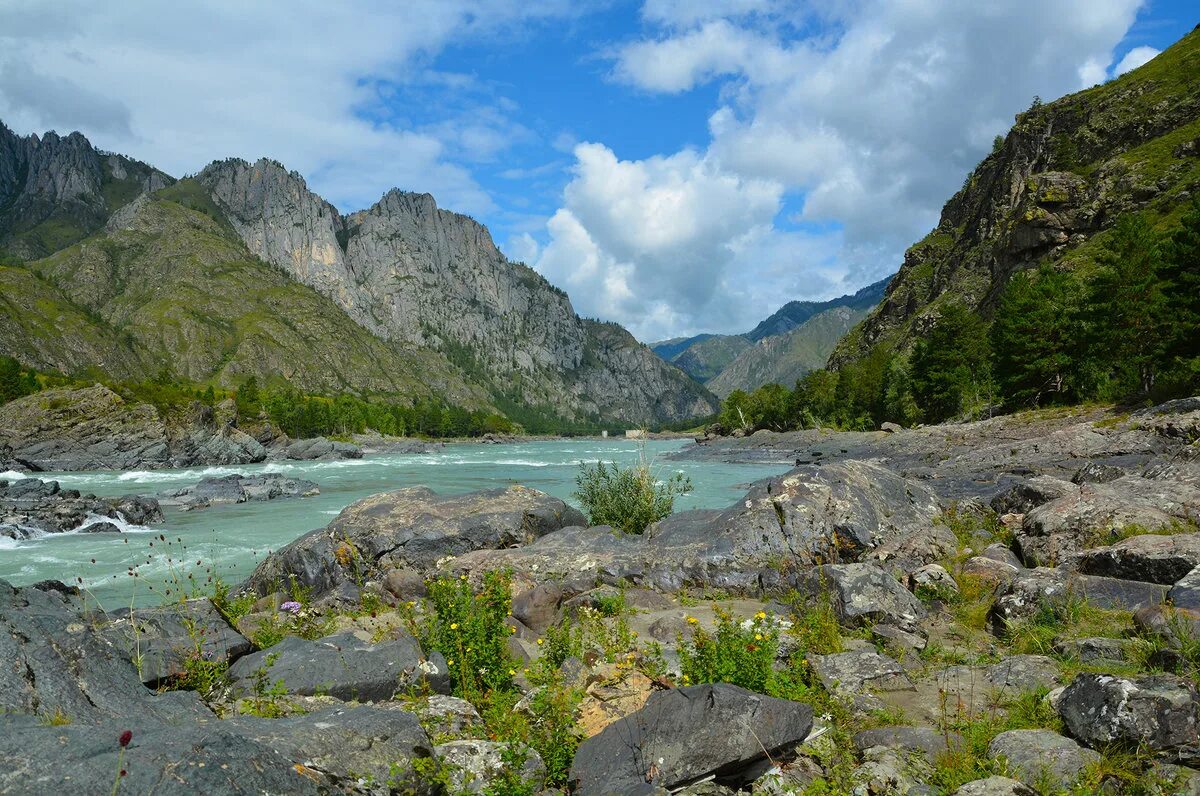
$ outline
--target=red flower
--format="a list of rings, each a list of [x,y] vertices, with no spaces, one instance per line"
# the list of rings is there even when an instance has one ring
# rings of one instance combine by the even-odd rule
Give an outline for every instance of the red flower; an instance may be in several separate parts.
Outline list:
[[[131,741],[133,736],[132,731],[128,730],[124,730],[121,734],[119,738],[119,743],[121,748],[127,747]]]

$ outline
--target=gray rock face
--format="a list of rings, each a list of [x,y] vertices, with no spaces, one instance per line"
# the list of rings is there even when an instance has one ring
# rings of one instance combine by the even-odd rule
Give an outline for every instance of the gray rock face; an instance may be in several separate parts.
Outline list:
[[[475,740],[459,740],[441,744],[436,747],[437,757],[447,769],[453,793],[483,793],[511,768],[505,764],[504,755],[510,745],[502,742]],[[521,746],[517,751],[524,756],[524,763],[520,769],[514,772],[521,782],[529,786],[533,792],[540,792],[543,787],[546,771],[544,762],[535,750]]]
[[[481,551],[461,556],[450,565],[455,571],[478,572],[507,567],[541,581],[554,580],[615,582],[623,577],[638,585],[670,592],[690,583],[743,592],[757,592],[796,585],[810,566],[826,560],[853,560],[885,542],[927,529],[937,512],[936,500],[924,487],[868,462],[848,462],[817,467],[799,467],[784,475],[755,484],[743,499],[723,511],[690,511],[677,513],[654,525],[643,536],[621,536],[606,528],[570,529],[551,534],[516,550]]]
[[[135,713],[126,718],[99,724],[72,724],[65,726],[46,726],[35,716],[0,716],[0,791],[38,796],[54,796],[81,791],[81,785],[89,792],[108,792],[118,771],[118,740],[124,729],[133,729],[133,739],[119,764],[127,773],[121,780],[121,793],[149,793],[188,796],[195,793],[260,795],[264,793],[317,794],[329,791],[318,771],[298,771],[294,762],[273,749],[220,725],[214,717],[206,724],[173,725],[147,722]]]
[[[801,577],[799,588],[805,593],[815,596],[827,593],[841,622],[852,627],[882,623],[892,624],[904,628],[913,628],[927,613],[924,605],[888,573],[871,564],[838,564],[818,567],[808,571]]]
[[[0,406],[0,458],[17,458],[44,470],[136,469],[175,466],[243,464],[264,460],[267,451],[258,441],[233,426],[217,422],[212,410],[197,403],[189,421],[180,426],[168,426],[149,404],[130,404],[106,387],[99,385],[87,388],[46,390]]]
[[[257,670],[264,668],[269,685],[282,681],[288,693],[303,695],[325,694],[341,700],[375,701],[391,699],[396,691],[427,682],[432,690],[443,693],[449,688],[446,664],[439,654],[427,659],[415,638],[405,635],[375,644],[363,641],[351,633],[340,633],[311,642],[292,635],[272,648],[242,657],[229,670],[233,693],[244,695],[251,693]]]
[[[126,651],[145,684],[152,686],[184,673],[185,661],[190,658],[199,658],[206,661],[231,661],[251,651],[254,645],[227,622],[209,599],[203,598],[156,608],[141,608],[116,614],[112,623],[108,626],[109,638]]]
[[[1024,783],[1039,784],[1047,777],[1065,788],[1071,785],[1088,765],[1100,760],[1100,755],[1089,749],[1081,747],[1073,741],[1051,731],[1031,729],[1006,731],[996,736],[989,745],[988,754],[993,757],[1002,757],[1007,760],[1010,770],[1017,774]]]
[[[487,230],[469,217],[439,209],[430,195],[391,191],[367,210],[344,217],[309,190],[299,175],[265,159],[252,164],[234,160],[211,164],[197,176],[228,216],[249,250],[332,299],[357,322],[380,337],[443,350],[452,345],[466,346],[494,384],[517,388],[526,404],[551,406],[574,418],[597,414],[634,422],[652,423],[710,414],[718,408],[714,398],[680,371],[666,364],[618,326],[582,320],[575,314],[567,297],[524,264],[510,262],[497,250]]]
[[[586,796],[590,794],[633,793],[649,785],[670,789],[713,775],[719,783],[739,784],[753,780],[760,772],[755,767],[769,757],[774,762],[786,761],[795,748],[808,734],[813,723],[810,706],[756,694],[729,684],[684,687],[654,693],[643,708],[613,723],[578,747],[570,775],[574,793]]]
[[[1198,708],[1196,686],[1187,680],[1169,675],[1162,675],[1128,679],[1107,675],[1079,674],[1058,699],[1057,708],[1070,734],[1091,746],[1114,742],[1142,744],[1156,751],[1175,751],[1188,750],[1194,756],[1197,745]]]
[[[323,437],[298,440],[290,443],[284,450],[282,458],[307,461],[321,459],[357,459],[362,457],[362,451],[358,446],[351,443],[333,441]]]
[[[138,525],[163,521],[163,516],[157,500],[136,496],[127,496],[117,499],[105,499],[88,494],[82,495],[76,490],[60,489],[58,482],[28,478],[11,482],[0,480],[0,535],[18,539],[30,538],[49,533],[58,533],[76,530],[83,532],[120,532],[120,527],[103,519],[122,520]]]
[[[1145,535],[1132,537],[1110,546],[1087,551],[1078,558],[1077,568],[1084,573],[1170,585],[1184,578],[1193,569],[1200,564],[1200,533],[1169,535]]]
[[[434,756],[433,745],[413,714],[404,711],[368,705],[336,705],[306,714],[280,718],[241,716],[225,720],[229,729],[256,743],[270,748],[306,767],[323,773],[329,780],[349,790],[363,778],[369,778],[378,785],[388,782],[395,766],[396,787],[405,793],[428,794],[438,793],[433,783],[420,781],[412,771],[412,760]]]
[[[237,474],[203,479],[194,486],[181,489],[171,493],[169,501],[186,510],[203,509],[214,505],[237,504],[252,501],[267,501],[281,498],[313,496],[320,493],[316,483],[308,480],[292,478],[276,473],[265,473],[251,476]]]
[[[530,541],[568,525],[584,524],[584,516],[561,500],[522,486],[443,498],[427,488],[414,487],[371,496],[349,506],[325,528],[311,532],[267,557],[256,569],[244,586],[265,594],[275,590],[275,583],[286,583],[291,574],[318,597],[339,586],[356,582],[355,566],[383,573],[399,568],[429,574],[441,559],[481,548],[501,548]],[[340,560],[335,551],[348,544]]]

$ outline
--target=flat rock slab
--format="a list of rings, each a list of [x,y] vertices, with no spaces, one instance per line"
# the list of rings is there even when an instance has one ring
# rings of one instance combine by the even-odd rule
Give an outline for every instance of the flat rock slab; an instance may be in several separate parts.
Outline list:
[[[901,663],[871,650],[862,650],[824,655],[809,655],[808,661],[813,671],[828,691],[856,695],[866,689],[882,691],[912,690],[913,685]]]
[[[252,651],[254,647],[250,641],[230,625],[208,598],[204,598],[153,608],[144,608],[116,615],[109,627],[112,633],[109,637],[125,650],[139,671],[143,683],[152,686],[183,674],[187,660],[197,658],[206,661],[231,661]]]
[[[1017,774],[1022,781],[1028,784],[1040,784],[1048,778],[1066,788],[1074,783],[1086,767],[1100,760],[1100,754],[1080,746],[1074,741],[1049,730],[1028,729],[1007,731],[995,736],[988,748],[988,754],[993,757],[1002,757],[1007,760],[1010,772]]]
[[[956,750],[962,745],[962,739],[957,733],[940,731],[931,727],[919,726],[892,726],[861,731],[852,738],[855,746],[860,752],[873,748],[895,749],[907,753],[918,753],[924,755],[931,764],[952,750]]]
[[[953,792],[952,796],[1037,796],[1036,792],[1019,781],[1007,777],[993,776],[987,778],[973,781],[963,785]]]
[[[416,639],[406,635],[376,644],[363,641],[348,631],[313,641],[291,636],[273,647],[241,658],[229,670],[233,692],[242,697],[252,693],[257,671],[263,669],[268,686],[281,680],[288,693],[304,695],[325,694],[342,700],[375,701],[391,699],[396,692],[426,682],[434,692],[447,693],[449,684],[444,661],[426,659]]]
[[[315,794],[329,792],[320,772],[304,770],[279,752],[221,726],[216,718],[205,724],[186,723],[179,725],[149,723],[135,714],[123,719],[96,724],[45,725],[39,717],[0,715],[0,792],[52,796],[75,793],[108,793],[118,772],[119,737],[124,730],[132,728],[133,738],[119,764],[127,772],[120,782],[120,793],[190,796],[194,794],[251,794],[276,793]]]
[[[365,776],[379,783],[388,782],[394,764],[400,772],[411,771],[413,759],[431,757],[434,753],[433,745],[414,714],[370,705],[337,705],[305,714],[281,718],[263,718],[256,716],[243,716],[227,719],[225,723],[230,730],[256,743],[274,750],[294,762],[319,771],[338,782],[353,782]],[[434,785],[413,780],[414,793],[433,793]]]
[[[812,725],[812,709],[806,705],[757,694],[726,684],[684,687],[655,693],[642,709],[613,723],[578,747],[570,775],[574,793],[584,796],[641,791],[649,786],[672,789],[711,775],[719,781],[743,782],[747,770],[769,757],[776,762],[787,760],[794,749],[808,735]]]

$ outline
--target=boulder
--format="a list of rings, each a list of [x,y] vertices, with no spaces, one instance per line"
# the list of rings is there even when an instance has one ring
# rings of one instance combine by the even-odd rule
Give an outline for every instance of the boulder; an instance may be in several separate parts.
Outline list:
[[[294,575],[299,585],[311,589],[314,596],[322,596],[338,588],[354,588],[365,572],[384,574],[398,568],[429,576],[442,559],[484,548],[500,548],[527,543],[567,525],[585,524],[583,516],[564,501],[525,487],[516,486],[445,498],[424,487],[408,488],[364,498],[343,510],[327,527],[308,533],[265,558],[242,587],[265,595]]]
[[[0,480],[0,535],[18,539],[30,538],[49,533],[76,531],[96,533],[121,531],[121,523],[141,524],[162,521],[163,515],[158,502],[152,498],[127,496],[115,499],[98,497],[71,489],[61,489],[58,481],[24,478],[13,481]]]
[[[1191,570],[1183,578],[1179,579],[1169,591],[1168,597],[1172,605],[1178,608],[1194,611],[1200,611],[1200,565]]]
[[[1067,789],[1075,782],[1086,767],[1100,760],[1100,755],[1094,751],[1081,747],[1075,742],[1049,730],[1027,729],[1002,732],[993,738],[988,747],[989,757],[1003,757],[1007,762],[1009,771],[1016,774],[1024,783],[1041,785],[1049,781]]]
[[[964,784],[954,791],[952,796],[1037,796],[1036,792],[1019,781],[1004,776],[992,776]]]
[[[1053,651],[1057,655],[1084,663],[1111,662],[1121,662],[1127,659],[1126,643],[1120,639],[1097,637],[1075,639],[1061,639],[1054,642]]]
[[[186,796],[197,793],[258,795],[265,793],[314,794],[329,792],[325,776],[211,718],[206,724],[167,724],[148,722],[144,716],[133,714],[100,724],[75,723],[48,727],[40,716],[0,715],[0,792],[50,796],[72,793],[108,793],[121,770],[120,793]],[[125,729],[132,729],[132,740],[120,757],[119,737]]]
[[[925,756],[929,762],[936,762],[938,758],[960,747],[962,740],[958,733],[941,731],[931,727],[917,726],[892,726],[861,731],[853,736],[854,745],[860,752],[880,747],[898,750],[906,754],[916,753]]]
[[[913,684],[905,670],[898,662],[872,650],[850,651],[825,655],[808,655],[808,662],[813,672],[829,692],[856,695],[867,689],[878,691],[912,690]]]
[[[506,772],[515,773],[520,782],[533,793],[540,792],[543,786],[546,773],[545,764],[535,750],[525,746],[511,747],[508,743],[479,740],[456,740],[436,746],[436,753],[447,773],[452,794],[478,794],[489,792]],[[513,772],[505,758],[515,754],[524,759],[519,771]]]
[[[231,626],[207,597],[153,608],[142,608],[116,613],[108,627],[110,639],[125,651],[137,668],[143,683],[152,686],[183,674],[187,660],[196,658],[206,661],[231,661],[253,650],[251,642]]]
[[[743,500],[722,511],[688,511],[676,513],[654,525],[643,536],[619,536],[606,528],[570,529],[546,536],[518,549],[490,550],[463,555],[449,565],[454,572],[479,573],[505,567],[539,582],[560,581],[586,590],[598,580],[611,585],[623,580],[640,587],[672,592],[690,584],[747,593],[789,589],[806,574],[809,567],[820,562],[854,560],[878,546],[930,526],[938,512],[938,502],[926,486],[871,463],[853,461],[839,464],[799,467],[782,476],[754,484]]]
[[[1078,487],[1066,481],[1047,475],[1039,475],[1013,484],[991,500],[990,506],[998,515],[1011,514],[1024,514],[1037,507],[1068,496],[1079,493]]]
[[[235,474],[203,479],[195,485],[178,490],[170,494],[168,501],[186,510],[202,509],[213,505],[236,504],[252,501],[265,501],[280,498],[313,496],[320,493],[317,484],[309,480],[292,478],[276,473],[264,473],[250,476]]]
[[[357,459],[362,457],[362,451],[358,446],[351,443],[333,441],[323,437],[318,437],[293,441],[283,449],[283,458],[304,461],[323,459]]]
[[[434,747],[415,715],[404,711],[368,705],[335,705],[304,714],[275,718],[246,715],[225,719],[225,726],[255,744],[270,748],[299,765],[319,771],[333,782],[351,786],[365,778],[381,784],[393,781],[396,788],[408,787],[403,792],[417,794],[439,793],[434,783],[420,780],[412,770],[414,760],[434,756]]]
[[[240,658],[229,670],[232,692],[240,697],[252,694],[258,670],[264,670],[267,684],[282,682],[288,693],[304,695],[327,694],[341,700],[374,701],[391,699],[395,693],[413,686],[427,686],[433,691],[447,694],[449,687],[447,667],[439,654],[425,658],[416,639],[407,635],[399,635],[393,640],[372,644],[346,632],[311,641],[294,636],[288,637],[274,647]]]
[[[827,594],[840,621],[846,626],[855,627],[884,623],[910,629],[928,613],[924,605],[887,572],[873,564],[828,564],[811,569],[798,579],[798,588],[802,593],[815,597]]]
[[[1080,485],[1090,483],[1106,483],[1120,478],[1126,474],[1124,470],[1119,467],[1102,463],[1089,462],[1077,470],[1071,480],[1073,484]]]
[[[617,721],[581,744],[573,761],[570,777],[575,795],[643,792],[648,786],[673,789],[712,775],[718,784],[742,784],[752,781],[770,765],[788,761],[797,745],[807,737],[812,725],[812,709],[806,705],[756,694],[726,683],[685,687],[654,693],[643,708]]]
[[[1130,537],[1113,545],[1089,550],[1079,557],[1076,566],[1081,573],[1170,585],[1182,579],[1200,564],[1200,532],[1169,535],[1150,534]]]
[[[1131,679],[1099,674],[1079,674],[1058,698],[1056,706],[1069,734],[1091,747],[1117,742],[1144,746],[1156,751],[1190,750],[1193,755],[1197,747],[1198,710],[1196,686],[1186,679],[1168,675],[1157,675]]]

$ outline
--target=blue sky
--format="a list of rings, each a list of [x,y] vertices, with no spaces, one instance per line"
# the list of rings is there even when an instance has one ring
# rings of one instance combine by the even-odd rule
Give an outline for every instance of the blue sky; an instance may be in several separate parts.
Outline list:
[[[742,332],[789,300],[838,296],[895,271],[906,247],[935,224],[941,205],[1035,93],[1047,100],[1112,77],[1145,61],[1200,23],[1195,4],[1181,0],[849,0],[814,2],[771,0],[649,0],[642,2],[543,0],[348,2],[291,1],[93,4],[0,0],[0,118],[19,133],[80,129],[99,146],[144,159],[177,176],[197,171],[214,158],[272,156],[304,175],[312,188],[346,211],[368,206],[390,187],[432,192],[441,206],[470,214],[488,225],[505,254],[530,264],[570,294],[578,312],[621,322],[643,340],[707,331]]]

